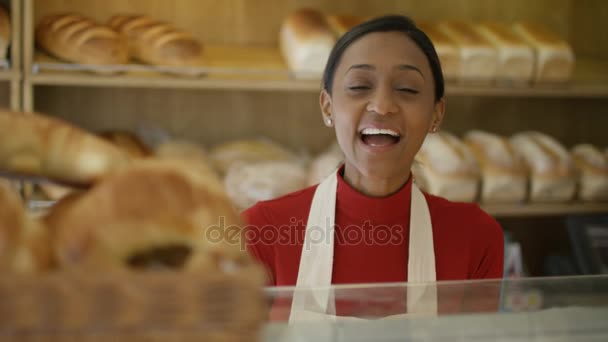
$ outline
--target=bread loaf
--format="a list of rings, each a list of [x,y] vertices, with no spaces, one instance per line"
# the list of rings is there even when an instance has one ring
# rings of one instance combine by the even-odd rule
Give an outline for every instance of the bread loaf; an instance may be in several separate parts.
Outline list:
[[[101,25],[89,18],[76,14],[59,14],[45,17],[37,25],[35,34],[37,44],[46,51],[54,56],[69,62],[98,65],[123,64],[128,62],[129,56],[127,42],[125,38],[107,26]]]
[[[344,159],[344,155],[337,143],[334,143],[325,151],[313,159],[309,167],[308,182],[309,187],[322,181],[338,168]]]
[[[126,131],[107,131],[98,134],[99,136],[112,143],[119,148],[129,155],[133,158],[143,158],[151,156],[153,153],[138,136],[130,132]]]
[[[0,5],[0,59],[8,58],[8,49],[11,43],[11,22],[9,14],[6,8]]]
[[[285,161],[265,161],[254,163],[237,163],[232,165],[228,171],[225,178],[225,186],[228,195],[236,206],[240,209],[246,209],[252,206],[259,201],[273,199],[304,188],[306,185],[308,175],[305,168],[300,163]]]
[[[20,198],[16,193],[0,186],[0,269],[4,274],[13,272],[20,273],[35,273],[48,270],[53,264],[50,242],[50,238],[48,232],[42,224],[28,216]]]
[[[571,154],[577,168],[579,189],[578,195],[579,199],[586,201],[603,201],[608,200],[608,157],[603,154],[599,149],[592,145],[588,144],[582,144],[572,147]]]
[[[0,112],[0,172],[46,178],[68,184],[88,186],[98,180],[106,174],[129,163],[129,157],[116,147],[96,136],[55,118],[35,113]]]
[[[285,18],[281,26],[280,31],[279,43],[281,52],[287,63],[290,70],[294,72],[297,77],[310,77],[315,78],[320,77],[324,69],[332,49],[336,41],[335,35],[325,17],[321,12],[311,9],[302,9],[295,11]]]
[[[569,80],[574,69],[575,57],[572,49],[567,42],[546,28],[538,24],[519,22],[514,25],[514,31],[527,42],[534,47],[536,58],[536,62],[534,74],[534,80],[537,82],[563,82]]]
[[[219,180],[199,173],[196,165],[183,160],[158,160],[151,159],[136,161],[128,167],[110,175],[89,191],[58,207],[58,211],[49,213],[47,221],[55,232],[55,247],[60,267],[86,267],[92,269],[146,269],[159,267],[190,271],[199,269],[204,265],[221,261],[242,262],[247,256],[241,248],[240,231],[240,218],[220,186]],[[236,230],[229,234],[228,229]]]
[[[437,23],[425,21],[417,21],[416,23],[419,29],[420,29],[430,38],[434,45],[440,60],[443,73],[446,80],[456,80],[462,75],[461,57],[460,52],[456,44],[445,34],[439,29]]]
[[[360,17],[352,15],[327,15],[326,19],[331,28],[338,38],[342,36],[349,31],[354,27],[364,22],[364,19]]]
[[[425,192],[454,201],[471,202],[477,198],[479,183],[479,167],[475,157],[466,144],[450,133],[440,132],[427,136],[416,157],[416,161],[412,169],[415,181]]]
[[[178,67],[185,66],[198,66],[201,64],[203,55],[203,44],[191,35],[191,34],[176,28],[170,24],[159,21],[145,15],[116,15],[110,19],[109,26],[128,37],[129,45],[129,49],[132,56],[141,62],[153,65],[166,66],[174,66]]]
[[[464,141],[469,147],[475,156],[480,167],[481,175],[481,194],[480,198],[482,202],[491,203],[521,202],[526,199],[527,181],[527,171],[522,159],[515,152],[507,138],[479,130],[475,130],[467,133],[464,138]]]
[[[533,49],[524,39],[517,35],[509,25],[495,22],[485,22],[476,26],[478,30],[494,47],[497,50],[498,56],[497,79],[501,81],[510,81],[520,83],[531,82],[533,73],[535,60]]]
[[[486,82],[495,80],[497,72],[498,60],[498,54],[496,50],[489,41],[482,36],[475,28],[473,23],[462,21],[444,21],[439,23],[439,28],[451,39],[455,42],[459,49],[461,66],[460,74],[460,78],[464,80]]]
[[[250,163],[264,161],[288,161],[296,158],[291,152],[274,142],[266,139],[245,139],[232,141],[215,146],[210,152],[210,158],[212,163],[221,175],[225,175],[228,170],[233,163],[240,162]]]
[[[553,138],[543,133],[530,131],[517,134],[511,137],[510,141],[513,147],[516,151],[524,160],[530,172],[530,200],[538,202],[563,202],[573,199],[576,188],[576,184],[573,163],[569,153],[562,145]]]

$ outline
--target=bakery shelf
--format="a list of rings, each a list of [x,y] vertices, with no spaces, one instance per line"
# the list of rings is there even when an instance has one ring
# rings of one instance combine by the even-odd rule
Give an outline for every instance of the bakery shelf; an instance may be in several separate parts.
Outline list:
[[[61,62],[41,52],[36,53],[29,80],[33,85],[64,85],[77,86],[168,88],[253,90],[319,92],[321,80],[317,77],[295,77],[288,70],[277,48],[218,45],[206,46],[206,60],[204,66],[195,69],[175,68],[161,68],[135,64],[116,66],[95,67],[72,64]],[[463,83],[447,83],[447,95],[458,96],[546,97],[601,98],[608,98],[608,62],[579,58],[572,81],[566,84],[524,86],[467,84]],[[106,74],[113,71],[120,73]]]
[[[487,213],[495,217],[501,218],[512,217],[539,217],[556,216],[573,215],[596,214],[604,214],[608,213],[608,202],[603,203],[556,203],[520,204],[486,204],[481,206]]]

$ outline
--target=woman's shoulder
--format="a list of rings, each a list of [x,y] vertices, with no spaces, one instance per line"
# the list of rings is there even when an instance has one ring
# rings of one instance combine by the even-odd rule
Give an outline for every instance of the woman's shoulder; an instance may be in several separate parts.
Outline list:
[[[301,217],[307,217],[315,191],[318,184],[272,199],[268,200],[259,201],[254,205],[243,212],[242,216],[246,223],[250,225],[277,224],[293,221],[293,219],[301,219]]]

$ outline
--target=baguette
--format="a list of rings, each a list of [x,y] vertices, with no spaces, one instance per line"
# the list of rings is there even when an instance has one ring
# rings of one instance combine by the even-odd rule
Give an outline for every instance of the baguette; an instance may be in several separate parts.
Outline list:
[[[594,146],[589,144],[581,144],[572,148],[571,153],[578,172],[579,191],[578,198],[584,201],[603,201],[608,200],[608,157],[602,154],[600,150]]]
[[[109,26],[128,37],[129,47],[130,52],[133,57],[141,62],[152,65],[180,67],[193,67],[201,65],[203,53],[203,44],[190,34],[171,25],[154,19],[145,15],[116,15],[110,19]]]
[[[77,14],[59,14],[45,17],[37,24],[35,35],[37,44],[46,51],[54,56],[66,61],[74,63],[96,65],[125,64],[129,59],[128,46],[125,38],[108,27],[97,23],[91,19]]]

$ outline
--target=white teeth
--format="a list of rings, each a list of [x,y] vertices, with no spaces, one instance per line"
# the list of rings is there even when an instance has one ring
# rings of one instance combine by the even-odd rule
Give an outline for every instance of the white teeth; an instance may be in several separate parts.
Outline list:
[[[387,129],[367,128],[366,128],[361,131],[361,134],[366,135],[372,135],[385,134],[390,135],[395,137],[399,137],[398,133],[392,130],[388,129]]]

